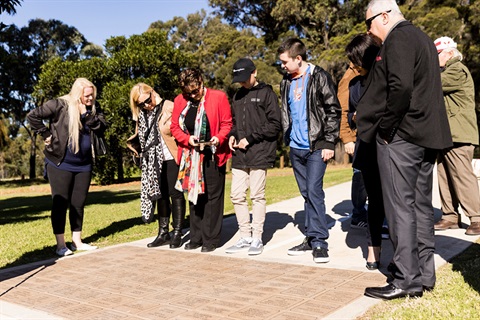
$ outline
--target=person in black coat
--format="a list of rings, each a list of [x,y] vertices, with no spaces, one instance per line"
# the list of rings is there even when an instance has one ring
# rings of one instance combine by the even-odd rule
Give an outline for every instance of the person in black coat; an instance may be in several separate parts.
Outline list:
[[[263,249],[262,235],[266,212],[266,203],[265,192],[267,168],[274,166],[276,155],[277,138],[281,130],[281,117],[278,105],[278,99],[271,86],[256,80],[257,70],[251,59],[244,58],[238,60],[233,67],[233,83],[238,82],[242,86],[234,96],[232,106],[233,127],[229,139],[229,146],[233,153],[232,160],[232,178],[231,197],[239,227],[240,238],[236,244],[226,249],[226,253],[234,253],[247,250],[249,255],[256,255],[262,253]],[[250,214],[247,199],[247,192],[250,188],[250,197],[252,201],[252,222],[250,218]]]
[[[385,287],[370,287],[365,289],[365,295],[382,299],[393,299],[408,296],[417,297],[422,296],[424,290],[432,290],[435,284],[434,245],[434,213],[432,203],[432,190],[433,172],[437,151],[452,146],[452,141],[443,99],[437,53],[432,41],[428,36],[405,19],[394,0],[374,0],[369,3],[366,13],[366,23],[368,32],[380,39],[383,44],[367,79],[364,92],[357,107],[357,122],[359,138],[368,143],[376,142],[378,162],[383,194],[384,206],[394,250],[393,261],[396,267],[392,273],[393,277]]]

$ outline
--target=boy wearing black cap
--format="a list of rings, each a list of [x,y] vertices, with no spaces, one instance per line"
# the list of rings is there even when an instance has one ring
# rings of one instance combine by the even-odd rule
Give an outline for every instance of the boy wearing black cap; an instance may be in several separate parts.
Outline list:
[[[265,187],[266,183],[266,169],[273,166],[275,162],[277,137],[281,129],[281,117],[278,105],[278,99],[271,86],[256,80],[257,72],[254,63],[249,59],[244,58],[238,60],[233,67],[233,83],[239,83],[241,87],[234,96],[232,106],[233,125],[229,140],[229,147],[233,151],[232,162],[232,175],[231,198],[239,226],[240,238],[236,244],[226,249],[226,253],[234,253],[247,250],[249,255],[257,255],[262,253],[263,249],[262,234],[266,211]],[[252,204],[252,219],[251,221],[246,194],[249,187]]]

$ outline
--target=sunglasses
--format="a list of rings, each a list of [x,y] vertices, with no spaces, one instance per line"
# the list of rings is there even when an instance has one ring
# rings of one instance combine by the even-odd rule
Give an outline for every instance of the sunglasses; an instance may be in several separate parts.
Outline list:
[[[144,108],[146,104],[150,104],[152,101],[152,97],[151,99],[152,93],[151,91],[150,94],[148,98],[142,102],[141,103],[137,103],[137,106],[140,108]]]
[[[183,94],[187,96],[193,96],[191,95],[195,96],[199,94],[202,89],[203,91],[203,86],[202,86],[198,88],[189,92],[183,91]]]
[[[392,10],[387,10],[389,11],[381,12],[373,16],[368,19],[365,20],[366,28],[367,26],[367,31],[370,30],[372,22],[375,18],[385,13],[390,13],[391,11]]]

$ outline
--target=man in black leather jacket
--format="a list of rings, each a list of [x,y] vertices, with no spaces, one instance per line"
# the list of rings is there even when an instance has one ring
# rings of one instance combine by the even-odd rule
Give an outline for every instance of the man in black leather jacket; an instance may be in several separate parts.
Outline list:
[[[299,189],[305,200],[305,239],[301,244],[288,250],[288,255],[299,255],[313,249],[312,253],[314,262],[325,263],[329,261],[327,239],[329,235],[326,218],[323,185],[323,178],[328,160],[334,156],[334,146],[339,134],[341,108],[337,97],[335,84],[328,73],[320,67],[306,62],[307,57],[305,44],[298,39],[293,38],[283,42],[278,50],[279,58],[283,69],[287,71],[280,85],[282,102],[281,107],[285,143],[290,147],[290,157]]]

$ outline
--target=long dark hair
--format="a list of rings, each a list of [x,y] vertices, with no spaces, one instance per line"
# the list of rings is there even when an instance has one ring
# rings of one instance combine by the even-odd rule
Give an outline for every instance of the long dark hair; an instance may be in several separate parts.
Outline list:
[[[360,34],[355,36],[352,40],[347,46],[345,50],[348,58],[354,65],[361,67],[367,70],[370,70],[377,55],[379,51],[380,46],[377,40],[371,36],[367,34]]]

